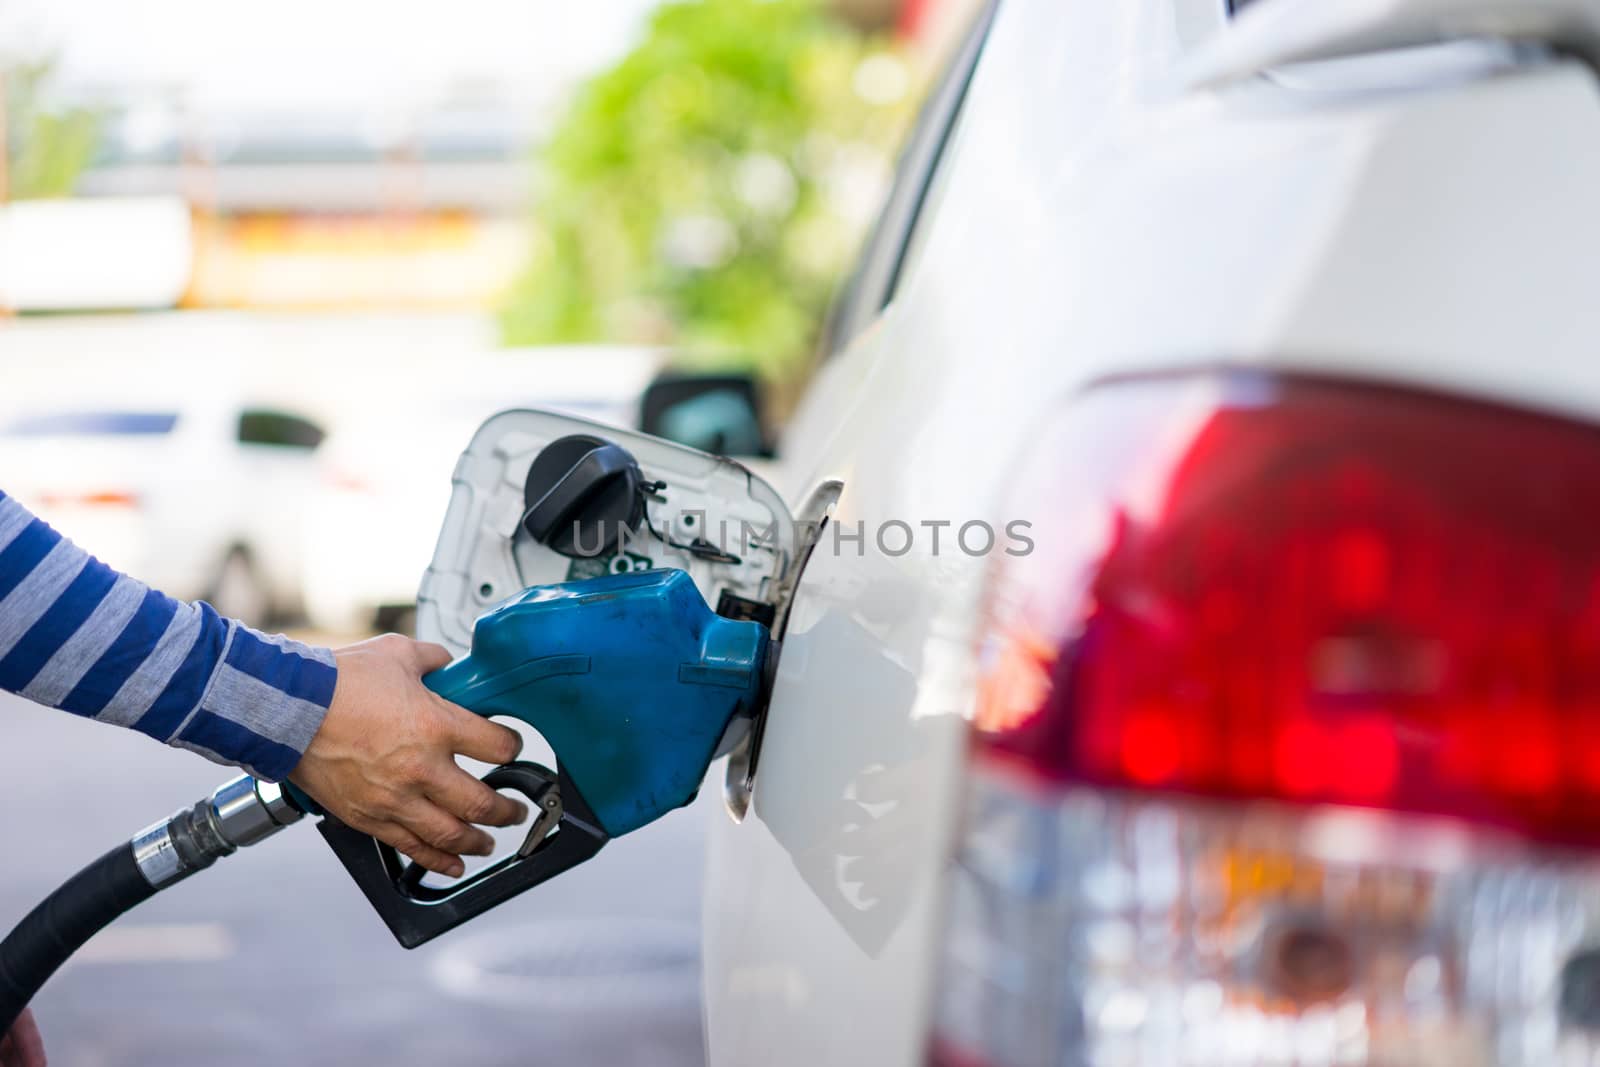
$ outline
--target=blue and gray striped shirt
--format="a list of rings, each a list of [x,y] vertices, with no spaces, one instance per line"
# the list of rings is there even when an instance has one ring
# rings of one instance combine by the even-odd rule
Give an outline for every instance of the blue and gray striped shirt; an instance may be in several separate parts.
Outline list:
[[[104,565],[0,491],[0,688],[52,707],[139,730],[164,743],[188,749],[221,763],[240,766],[260,777],[279,781],[293,769],[320,725],[335,691],[336,670],[332,653],[276,635],[267,635],[220,616],[209,604],[180,602]]]

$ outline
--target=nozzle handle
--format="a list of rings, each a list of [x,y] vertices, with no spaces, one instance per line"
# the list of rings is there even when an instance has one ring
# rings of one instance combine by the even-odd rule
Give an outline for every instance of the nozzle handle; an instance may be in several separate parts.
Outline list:
[[[493,786],[518,789],[535,802],[553,779],[564,809],[554,832],[529,853],[516,853],[457,884],[437,887],[423,883],[424,871],[406,861],[396,850],[330,816],[317,823],[320,832],[402,947],[413,948],[593,857],[609,839],[573,783],[563,774],[528,763],[511,763],[495,769],[484,780]]]

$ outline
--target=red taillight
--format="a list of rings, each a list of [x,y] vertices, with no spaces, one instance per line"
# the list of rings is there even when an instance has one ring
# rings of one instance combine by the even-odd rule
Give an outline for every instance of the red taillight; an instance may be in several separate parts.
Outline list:
[[[1035,445],[1010,510],[1032,521],[1036,553],[998,564],[984,621],[970,797],[954,868],[932,1047],[936,1062],[1013,1067],[1036,1064],[1593,1062],[1600,1053],[1600,864],[1585,846],[1600,845],[1600,430],[1568,420],[1401,389],[1241,375],[1117,382],[1086,393]]]
[[[140,504],[140,499],[137,493],[121,490],[104,490],[100,491],[44,491],[39,497],[41,504],[46,507],[79,506],[117,508],[137,508]]]
[[[327,480],[329,487],[340,492],[354,494],[365,494],[371,492],[371,486],[361,479],[351,476],[342,476],[334,475]]]
[[[1120,388],[1168,393],[1190,429],[1152,450],[1136,473],[1141,497],[1106,496],[1096,517],[1108,533],[1097,557],[1038,564],[1038,569],[1088,568],[1090,579],[1062,605],[1060,584],[1039,583],[1033,560],[1015,567],[1021,601],[1001,602],[978,733],[986,750],[1059,780],[1299,802],[1329,802],[1463,816],[1557,837],[1600,838],[1600,433],[1588,426],[1489,406],[1394,390],[1294,381],[1220,389],[1209,412],[1193,411],[1193,385],[1128,385]]]
[[[323,474],[324,484],[330,489],[341,493],[356,494],[367,494],[373,492],[373,487],[370,481],[350,467],[335,465],[324,467]]]

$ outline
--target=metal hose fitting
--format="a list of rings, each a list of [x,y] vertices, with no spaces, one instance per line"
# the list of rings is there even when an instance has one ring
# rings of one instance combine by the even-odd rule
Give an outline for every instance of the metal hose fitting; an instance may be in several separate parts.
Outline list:
[[[290,804],[281,786],[243,775],[222,785],[207,798],[144,830],[131,841],[137,868],[154,889],[162,889],[214,863],[219,858],[256,843],[301,819],[304,814]]]

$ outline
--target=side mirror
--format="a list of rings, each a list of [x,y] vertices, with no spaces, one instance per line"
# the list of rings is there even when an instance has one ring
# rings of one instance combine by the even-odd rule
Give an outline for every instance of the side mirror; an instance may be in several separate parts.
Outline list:
[[[689,374],[667,373],[658,376],[646,389],[640,401],[639,429],[643,432],[716,455],[756,457],[770,457],[772,453],[765,436],[759,390],[752,376],[737,374]]]

